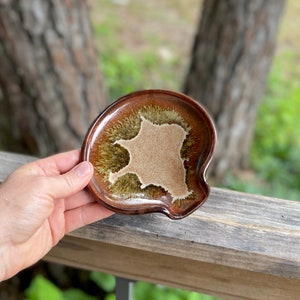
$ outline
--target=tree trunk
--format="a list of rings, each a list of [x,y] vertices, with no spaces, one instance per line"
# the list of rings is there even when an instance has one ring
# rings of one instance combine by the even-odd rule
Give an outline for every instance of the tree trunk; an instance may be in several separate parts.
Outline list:
[[[205,0],[192,54],[192,58],[183,91],[196,99],[205,106],[214,119],[218,135],[218,144],[210,170],[212,176],[222,179],[228,171],[240,170],[247,167],[250,146],[253,136],[254,125],[258,106],[262,99],[268,73],[273,55],[276,41],[276,35],[280,18],[284,8],[285,0]]]
[[[95,48],[86,1],[80,0],[69,1],[47,0],[0,0],[0,149],[22,152],[40,156],[44,156],[57,152],[80,147],[84,136],[91,122],[106,105],[106,97],[103,86],[103,79],[98,68],[98,58]],[[1,286],[0,294],[7,299],[24,299],[23,289],[27,288],[32,276],[38,271],[33,267],[9,279]],[[39,265],[43,273],[52,274],[47,268],[52,266],[44,263]],[[66,277],[66,267],[60,270],[61,278]],[[30,278],[26,272],[31,272]]]
[[[87,129],[91,122],[106,105],[106,96],[103,87],[103,80],[98,69],[98,58],[95,49],[86,1],[28,0],[24,1],[12,0],[0,0],[0,119],[0,147],[9,150],[24,152],[36,155],[43,156],[56,152],[79,147]]]

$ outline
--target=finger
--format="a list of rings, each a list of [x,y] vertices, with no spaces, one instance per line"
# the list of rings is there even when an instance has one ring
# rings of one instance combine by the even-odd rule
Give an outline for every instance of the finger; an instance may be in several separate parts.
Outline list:
[[[93,174],[93,167],[91,163],[85,161],[80,163],[74,168],[68,172],[64,174],[56,176],[48,177],[46,178],[47,184],[45,188],[45,192],[54,199],[69,197],[75,194],[81,190],[87,185],[91,178]]]
[[[91,203],[65,212],[65,225],[66,233],[72,231],[88,224],[90,224],[94,222],[108,217],[115,213],[109,210],[97,203]]]
[[[78,164],[80,157],[80,150],[76,149],[78,150],[74,150],[58,154],[42,159],[33,162],[39,169],[42,175],[51,176],[61,174],[66,172],[70,170],[77,164]]]
[[[65,210],[71,210],[73,209],[87,204],[96,202],[94,198],[88,191],[84,190],[82,190],[74,195],[65,199]]]

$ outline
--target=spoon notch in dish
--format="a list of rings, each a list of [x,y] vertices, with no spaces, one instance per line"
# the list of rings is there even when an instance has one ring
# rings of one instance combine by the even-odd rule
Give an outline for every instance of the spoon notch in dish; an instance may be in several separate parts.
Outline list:
[[[172,219],[179,219],[187,216],[204,203],[208,196],[210,189],[205,178],[205,174],[212,157],[216,142],[216,132],[213,122],[203,107],[191,98],[183,94],[165,90],[142,90],[124,96],[113,103],[97,117],[90,127],[83,142],[80,159],[90,161],[94,167],[94,175],[88,186],[89,190],[102,205],[116,212],[126,214],[141,214],[155,212],[162,212]]]

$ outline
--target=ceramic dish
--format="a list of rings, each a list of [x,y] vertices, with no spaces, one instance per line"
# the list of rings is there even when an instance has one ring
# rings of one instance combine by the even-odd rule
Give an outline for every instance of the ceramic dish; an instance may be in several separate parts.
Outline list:
[[[118,213],[131,214],[141,214],[153,212],[161,212],[173,219],[179,219],[188,215],[204,203],[209,193],[209,187],[205,178],[205,174],[213,153],[216,142],[216,135],[214,125],[204,108],[191,98],[183,94],[164,90],[146,90],[135,92],[125,96],[116,101],[97,117],[87,132],[82,148],[81,155],[82,160],[90,161],[94,167],[94,175],[88,186],[88,188],[98,201],[108,208]]]

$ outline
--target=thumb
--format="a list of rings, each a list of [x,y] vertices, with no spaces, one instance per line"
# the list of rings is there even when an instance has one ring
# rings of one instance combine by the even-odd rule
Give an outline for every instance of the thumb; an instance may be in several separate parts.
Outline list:
[[[51,178],[48,191],[52,191],[50,193],[53,199],[58,198],[62,198],[70,196],[78,192],[84,188],[88,183],[92,177],[93,173],[93,167],[91,163],[86,161],[83,161],[77,165],[70,171],[64,174],[52,177]]]

